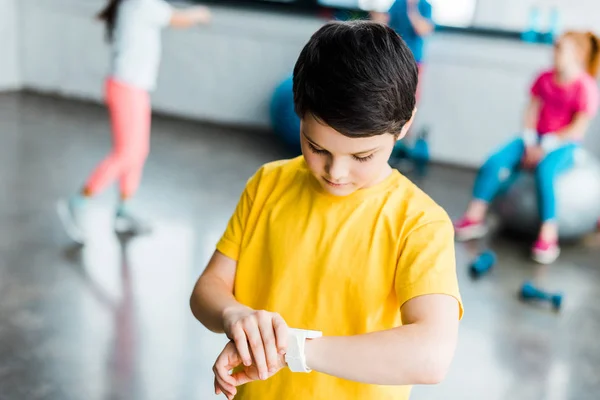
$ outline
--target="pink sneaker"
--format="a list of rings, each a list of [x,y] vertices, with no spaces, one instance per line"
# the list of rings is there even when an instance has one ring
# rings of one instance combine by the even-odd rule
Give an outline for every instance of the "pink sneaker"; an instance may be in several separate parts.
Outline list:
[[[467,241],[484,237],[487,233],[488,229],[486,225],[483,221],[475,221],[464,217],[457,221],[454,225],[456,238],[460,241]]]
[[[560,253],[560,249],[557,242],[551,242],[538,239],[535,243],[532,249],[532,256],[533,260],[541,264],[550,264],[554,262],[558,257]]]

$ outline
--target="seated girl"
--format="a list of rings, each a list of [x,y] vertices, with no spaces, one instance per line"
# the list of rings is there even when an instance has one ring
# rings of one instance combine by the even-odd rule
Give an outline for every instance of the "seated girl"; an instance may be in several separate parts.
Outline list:
[[[538,76],[531,90],[531,99],[525,113],[524,130],[520,136],[507,144],[486,161],[479,171],[474,186],[472,199],[463,217],[455,225],[457,240],[470,240],[486,235],[485,215],[489,205],[505,180],[518,169],[525,168],[535,170],[541,226],[538,237],[532,248],[532,259],[545,264],[554,262],[560,253],[554,189],[554,179],[573,166],[576,149],[581,145],[584,135],[597,111],[600,99],[599,91],[595,78],[600,64],[600,40],[593,33],[567,32],[556,41],[554,52],[554,68]]]

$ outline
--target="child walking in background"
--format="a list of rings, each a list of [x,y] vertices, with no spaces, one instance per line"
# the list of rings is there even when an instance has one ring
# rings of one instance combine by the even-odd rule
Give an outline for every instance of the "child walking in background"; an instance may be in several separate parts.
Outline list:
[[[182,10],[172,8],[165,0],[111,0],[98,16],[106,25],[107,38],[111,44],[111,69],[105,83],[105,99],[110,114],[113,148],[106,158],[96,167],[79,192],[67,199],[58,201],[58,212],[66,231],[73,240],[82,245],[85,241],[85,233],[81,223],[81,214],[89,200],[115,181],[119,180],[120,200],[115,216],[115,230],[121,233],[140,234],[149,232],[151,227],[131,212],[129,202],[138,189],[145,161],[149,151],[151,118],[150,92],[155,88],[161,53],[161,30],[166,27],[184,28],[210,22],[210,11],[204,7],[195,7]]]
[[[465,214],[455,225],[457,239],[466,240],[482,237],[487,231],[485,215],[491,202],[502,184],[512,172],[521,168],[535,169],[541,225],[538,237],[532,248],[533,259],[541,263],[552,263],[559,256],[558,233],[554,187],[556,177],[573,166],[576,151],[581,145],[585,134],[598,109],[600,97],[596,79],[600,63],[600,40],[593,33],[567,32],[556,42],[554,53],[554,68],[538,76],[531,90],[531,99],[525,114],[524,129],[520,137],[513,140],[490,157],[480,169],[474,185],[473,196]]]
[[[410,49],[414,56],[418,66],[419,80],[416,91],[417,102],[420,101],[422,85],[422,81],[425,62],[425,48],[428,38],[435,30],[435,23],[433,20],[433,8],[431,4],[428,0],[395,0],[389,9],[383,12],[379,10],[375,10],[370,13],[372,21],[387,24],[401,36]],[[395,145],[394,155],[410,154],[410,149],[404,141],[400,141]],[[410,131],[407,136],[411,135]]]
[[[419,78],[422,74],[423,65],[425,58],[425,48],[427,37],[433,33],[435,29],[435,24],[433,20],[433,9],[431,3],[427,0],[396,0],[387,12],[381,12],[375,11],[371,13],[372,19],[377,22],[386,23],[400,35],[413,53],[419,69]],[[420,90],[420,83],[417,87],[417,99],[418,101]]]

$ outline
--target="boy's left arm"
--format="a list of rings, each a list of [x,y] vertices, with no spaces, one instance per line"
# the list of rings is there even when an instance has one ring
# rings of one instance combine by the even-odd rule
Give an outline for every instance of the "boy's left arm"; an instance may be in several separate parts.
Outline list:
[[[306,342],[307,365],[315,370],[350,380],[373,384],[391,385],[436,384],[443,380],[452,361],[457,341],[459,322],[462,316],[462,307],[456,272],[453,225],[445,213],[441,212],[438,219],[417,225],[404,239],[396,269],[395,290],[401,310],[402,326],[384,331],[346,337],[324,337]]]
[[[372,384],[391,385],[436,384],[443,380],[452,361],[457,341],[459,320],[459,306],[455,297],[439,294],[423,295],[410,300],[402,307],[403,326],[384,331],[361,335],[344,337],[325,337],[307,341],[306,346],[307,365],[314,370],[348,380]]]

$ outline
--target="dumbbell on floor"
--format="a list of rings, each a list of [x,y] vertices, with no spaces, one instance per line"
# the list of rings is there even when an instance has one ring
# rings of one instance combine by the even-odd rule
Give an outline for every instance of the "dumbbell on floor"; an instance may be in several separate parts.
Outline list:
[[[496,255],[490,249],[479,254],[472,262],[469,269],[472,276],[475,277],[479,277],[484,274],[489,272],[494,265],[496,261]]]
[[[546,302],[550,303],[555,310],[559,310],[561,308],[563,296],[561,293],[557,293],[547,292],[538,288],[531,282],[525,282],[521,288],[519,295],[520,294],[521,299],[528,301],[532,300]]]

